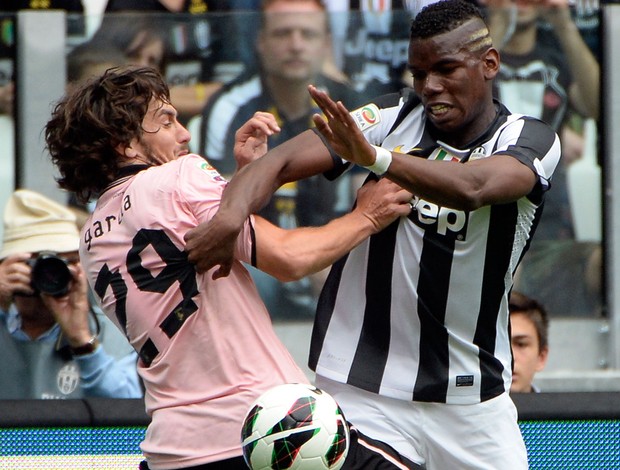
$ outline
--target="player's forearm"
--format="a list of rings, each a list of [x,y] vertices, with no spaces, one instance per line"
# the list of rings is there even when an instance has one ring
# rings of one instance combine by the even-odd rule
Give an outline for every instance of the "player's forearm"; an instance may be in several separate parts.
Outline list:
[[[325,172],[331,168],[333,164],[328,151],[318,136],[313,131],[307,131],[273,149],[263,156],[236,172],[224,192],[219,211],[228,218],[235,221],[239,228],[250,214],[259,212],[267,203],[275,191],[284,183],[294,181]]]
[[[422,199],[449,208],[468,211],[477,209],[485,205],[506,203],[517,200],[531,191],[536,181],[534,173],[528,168],[513,158],[504,156],[486,158],[462,164],[413,158],[401,154],[393,153],[394,159],[386,174],[388,178]]]
[[[282,231],[283,237],[271,237],[267,242],[272,246],[258,246],[258,268],[283,281],[292,281],[320,271],[332,264],[358,245],[369,236],[376,232],[377,228],[370,219],[360,212],[355,211],[333,220],[323,227],[305,227],[292,230]],[[261,264],[260,252],[264,249],[276,254],[272,258]]]

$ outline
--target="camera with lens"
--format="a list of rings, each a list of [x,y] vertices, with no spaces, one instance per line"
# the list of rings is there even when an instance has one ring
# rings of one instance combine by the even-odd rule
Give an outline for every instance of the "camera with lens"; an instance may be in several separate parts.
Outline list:
[[[68,267],[68,263],[66,259],[59,257],[54,253],[50,252],[41,252],[37,257],[30,260],[28,262],[32,269],[31,274],[31,286],[35,291],[56,297],[60,297],[68,293],[69,287],[72,277]]]

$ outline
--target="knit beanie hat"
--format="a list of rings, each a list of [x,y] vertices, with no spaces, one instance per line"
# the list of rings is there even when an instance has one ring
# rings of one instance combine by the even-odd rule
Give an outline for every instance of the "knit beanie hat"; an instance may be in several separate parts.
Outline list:
[[[15,253],[50,251],[60,253],[77,251],[79,246],[79,234],[75,214],[64,206],[32,190],[20,189],[13,193],[6,205],[4,213],[4,226],[2,247],[0,251],[0,260]]]

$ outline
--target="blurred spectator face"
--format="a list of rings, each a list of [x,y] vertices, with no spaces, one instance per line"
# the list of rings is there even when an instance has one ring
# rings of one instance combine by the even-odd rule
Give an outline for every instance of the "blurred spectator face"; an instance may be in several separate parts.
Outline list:
[[[136,65],[153,67],[157,69],[161,69],[165,51],[165,45],[162,39],[154,36],[145,31],[140,31],[135,37],[127,49],[126,54],[130,62]]]
[[[537,19],[539,15],[539,8],[545,8],[544,4],[531,1],[532,0],[519,0],[516,2],[517,8],[517,28],[527,29],[536,23]]]
[[[292,2],[283,0],[272,3],[265,9],[263,27],[259,35],[257,47],[265,73],[278,78],[309,83],[321,69],[330,47],[330,39],[326,14],[315,1],[304,1]]]
[[[514,361],[513,380],[512,378],[511,392],[531,392],[533,379],[536,372],[541,371],[545,366],[548,354],[548,348],[541,349],[536,328],[532,321],[524,313],[511,313],[510,317],[511,327],[511,339]]]

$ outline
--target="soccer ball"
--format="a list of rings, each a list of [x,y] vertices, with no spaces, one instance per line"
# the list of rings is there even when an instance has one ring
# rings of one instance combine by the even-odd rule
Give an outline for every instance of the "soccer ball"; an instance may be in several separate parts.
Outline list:
[[[327,393],[310,385],[300,384],[284,384],[272,388],[261,395],[250,408],[243,423],[241,439],[244,459],[252,470],[284,469],[297,470],[323,469],[336,470],[340,469],[344,463],[349,447],[349,428],[342,412],[335,400]]]

